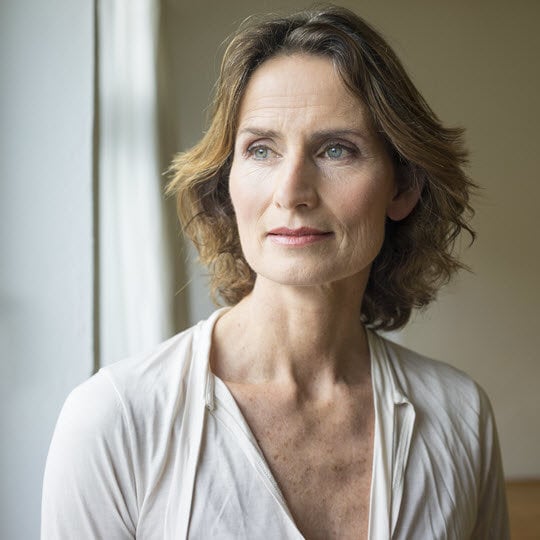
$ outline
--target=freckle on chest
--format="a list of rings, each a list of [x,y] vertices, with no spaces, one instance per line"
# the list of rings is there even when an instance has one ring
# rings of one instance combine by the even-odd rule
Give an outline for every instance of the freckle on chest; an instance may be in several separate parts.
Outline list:
[[[299,527],[306,537],[310,537],[310,527],[318,527],[319,531],[326,530],[327,538],[336,537],[336,530],[340,531],[338,538],[348,530],[364,530],[369,517],[369,497],[371,482],[373,431],[374,418],[369,395],[350,410],[345,407],[329,407],[307,413],[302,413],[286,406],[272,405],[257,399],[238,396],[240,406],[244,405],[246,419],[255,437]]]

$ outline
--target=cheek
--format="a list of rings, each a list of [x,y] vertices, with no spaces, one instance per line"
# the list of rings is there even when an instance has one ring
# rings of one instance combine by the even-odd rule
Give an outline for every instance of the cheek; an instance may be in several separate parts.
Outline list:
[[[229,176],[229,192],[231,200],[237,220],[241,221],[244,213],[244,209],[249,206],[248,196],[246,190],[241,188],[240,175],[235,160],[233,162]]]
[[[238,184],[231,175],[229,182],[229,191],[231,200],[236,217],[237,220],[242,219],[243,211],[247,204],[245,193],[239,188]]]
[[[244,176],[239,174],[232,167],[229,179],[229,191],[231,200],[234,210],[241,242],[243,244],[248,235],[253,233],[257,222],[260,216],[262,203],[261,198],[261,194],[255,189],[255,185]]]
[[[385,222],[386,212],[390,196],[387,189],[382,190],[375,185],[369,188],[361,190],[350,190],[342,195],[340,198],[341,203],[339,212],[343,217],[344,222],[350,227],[365,228],[377,228]]]
[[[372,258],[377,254],[381,247],[384,239],[386,216],[386,209],[391,196],[385,188],[382,192],[379,185],[371,189],[365,189],[360,191],[352,190],[340,197],[341,203],[335,214],[340,217],[342,226],[347,230],[344,237],[352,243],[348,248],[354,256]]]
[[[248,164],[238,164],[233,161],[229,178],[229,192],[239,225],[248,222],[252,224],[258,220],[268,205],[271,194],[269,191],[271,184],[271,180],[268,172],[259,170],[255,167]]]
[[[254,218],[254,202],[250,196],[249,192],[237,188],[235,189],[231,189],[231,199],[233,206],[240,235],[242,236],[245,227],[249,226],[250,222],[252,222]]]

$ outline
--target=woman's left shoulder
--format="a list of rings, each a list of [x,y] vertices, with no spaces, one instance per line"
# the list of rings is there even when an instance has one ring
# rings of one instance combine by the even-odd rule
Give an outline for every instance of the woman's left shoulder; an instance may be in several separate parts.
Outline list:
[[[428,357],[382,337],[378,336],[384,345],[385,351],[398,385],[405,395],[418,405],[431,408],[436,407],[444,408],[448,412],[455,410],[461,411],[465,408],[476,415],[490,413],[491,407],[485,391],[473,378],[463,371],[447,363]]]
[[[399,398],[398,403],[408,402],[414,409],[414,428],[403,490],[404,497],[400,512],[400,528],[395,538],[421,538],[428,537],[509,539],[503,471],[495,421],[489,399],[480,385],[464,372],[448,364],[432,359],[379,336],[376,341],[382,360],[386,360],[388,372]],[[428,516],[437,515],[444,517],[442,521],[428,519],[425,523],[418,519],[418,507]],[[430,527],[428,535],[424,527],[426,522]],[[437,531],[431,530],[432,526],[438,527]]]

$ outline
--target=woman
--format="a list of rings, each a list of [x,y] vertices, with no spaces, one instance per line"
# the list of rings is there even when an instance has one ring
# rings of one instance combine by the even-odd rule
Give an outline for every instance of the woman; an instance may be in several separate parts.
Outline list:
[[[461,265],[451,253],[454,240],[463,228],[474,235],[466,221],[471,183],[464,174],[460,131],[442,128],[381,36],[348,10],[330,7],[244,26],[231,42],[224,57],[211,126],[198,145],[175,159],[170,192],[176,194],[183,226],[212,272],[212,290],[231,306],[163,344],[154,354],[106,367],[70,395],[59,419],[46,467],[43,512],[43,538],[266,538],[270,539],[395,538],[508,538],[508,529],[501,463],[492,411],[484,392],[463,373],[388,342],[372,331],[398,329],[408,321],[412,308],[428,305],[438,289]]]

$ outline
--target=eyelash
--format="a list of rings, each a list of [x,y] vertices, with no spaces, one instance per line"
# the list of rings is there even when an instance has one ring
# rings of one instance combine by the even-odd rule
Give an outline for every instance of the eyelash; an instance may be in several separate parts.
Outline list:
[[[264,160],[267,158],[262,158],[256,157],[255,152],[260,149],[264,149],[268,151],[269,152],[276,153],[270,149],[268,145],[259,143],[256,143],[251,145],[247,148],[246,153],[247,157],[251,157],[257,160]]]
[[[324,156],[328,159],[333,160],[345,159],[349,157],[354,157],[358,154],[358,150],[354,147],[345,144],[340,142],[336,142],[326,145],[320,154],[324,154],[333,148],[339,148],[346,152],[346,156],[341,156],[334,158],[328,156]]]
[[[336,160],[345,159],[348,157],[355,157],[359,153],[357,148],[338,142],[334,142],[326,145],[318,155],[322,155],[332,148],[338,148],[344,150],[347,155],[333,158],[329,156],[324,156],[330,160]],[[271,153],[276,154],[267,144],[256,143],[249,146],[246,151],[246,156],[262,161],[266,160],[269,156],[263,157],[258,157],[254,154],[260,149],[263,149]]]

